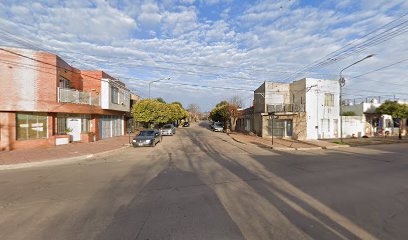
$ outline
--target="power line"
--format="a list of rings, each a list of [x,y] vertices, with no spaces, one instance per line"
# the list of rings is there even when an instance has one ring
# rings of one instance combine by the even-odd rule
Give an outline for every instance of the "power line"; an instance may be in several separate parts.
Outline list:
[[[367,72],[356,76],[350,77],[354,79],[357,78],[370,74],[375,72],[380,71],[387,68],[391,67],[404,62],[408,61],[408,59],[404,59],[404,60],[399,61],[383,67]]]
[[[133,59],[137,61],[154,62],[159,62],[171,64],[181,64],[194,66],[209,67],[219,68],[226,69],[235,69],[251,71],[259,71],[277,73],[294,73],[289,71],[283,71],[260,69],[247,68],[237,67],[230,67],[214,65],[204,64],[198,64],[182,62],[167,61],[159,60]],[[155,66],[138,64],[137,66],[142,67],[156,68],[161,69],[181,72],[188,75],[203,75],[207,76],[209,75],[220,76],[225,78],[240,79],[246,80],[259,81],[259,80],[252,78],[233,76],[222,75],[217,73],[207,73],[203,72],[189,71],[189,73],[186,73],[185,70]],[[109,56],[101,56],[89,54],[88,55],[96,57],[102,57],[110,59],[119,59],[126,60],[126,62],[116,63],[116,65],[125,63],[129,65],[129,61],[133,58],[126,57],[128,58],[121,57]],[[28,46],[35,49],[39,49],[43,50],[43,49],[15,37],[13,38],[17,38],[16,42],[24,46]],[[70,51],[57,51],[63,53],[68,53],[80,55],[84,55],[82,53]],[[321,74],[321,73],[310,72],[311,74],[320,75],[324,76],[331,75],[330,73]],[[115,63],[107,63],[102,60],[98,59],[94,59],[94,60],[110,65],[115,65]],[[11,38],[8,36],[3,34],[7,38]],[[70,59],[72,57],[66,57]],[[49,51],[48,49],[44,51]]]
[[[344,59],[349,56],[362,51],[371,46],[377,45],[381,43],[397,36],[401,34],[406,32],[406,26],[404,26],[407,22],[407,20],[397,25],[364,41],[353,46],[351,46],[359,40],[364,38],[380,30],[397,22],[403,18],[408,15],[408,13],[406,13],[394,20],[366,34],[360,38],[356,39],[335,51],[332,52],[304,67],[296,72],[295,74],[291,75],[284,79],[284,81],[289,79],[295,76],[308,70],[329,65]],[[383,34],[401,26],[403,26],[395,31],[387,37],[388,36]]]

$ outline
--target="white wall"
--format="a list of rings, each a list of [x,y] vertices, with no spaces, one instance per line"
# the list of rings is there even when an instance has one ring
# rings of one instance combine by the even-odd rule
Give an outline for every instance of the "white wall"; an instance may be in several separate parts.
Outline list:
[[[107,79],[102,79],[101,83],[101,108],[104,109],[114,110],[128,112],[130,111],[130,94],[127,90],[119,88],[119,98],[124,100],[120,100],[118,104],[112,103],[111,94],[111,85],[114,84],[111,80]],[[126,93],[127,94],[127,98],[123,98],[123,97]]]
[[[305,80],[305,89],[304,89],[306,97],[305,108],[307,115],[307,139],[334,138],[339,136],[340,117],[339,116],[339,85],[337,81],[307,78]],[[334,102],[333,106],[324,106],[325,96],[326,93],[334,94]]]
[[[348,137],[352,137],[354,133],[355,138],[356,137],[361,137],[365,135],[365,126],[366,124],[365,117],[361,116],[343,116],[343,137],[347,138]]]
[[[265,85],[265,104],[270,104],[268,105],[289,103],[289,91],[290,85],[285,83],[266,82]]]

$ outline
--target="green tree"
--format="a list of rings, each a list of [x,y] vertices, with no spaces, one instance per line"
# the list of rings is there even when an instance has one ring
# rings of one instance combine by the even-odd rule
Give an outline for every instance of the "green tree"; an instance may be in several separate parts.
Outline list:
[[[342,113],[342,116],[356,116],[356,113],[353,111],[346,111]]]
[[[170,116],[168,108],[165,104],[160,102],[155,99],[144,99],[135,104],[132,109],[132,114],[133,116],[135,121],[143,123],[145,126],[154,123],[165,123],[169,122]]]
[[[209,117],[211,119],[214,121],[218,122],[222,122],[225,124],[228,120],[229,119],[228,104],[223,104],[225,105],[219,105],[215,107],[215,108],[211,110]]]
[[[180,102],[176,101],[175,101],[170,104],[176,104],[180,106],[180,107],[184,109],[182,104]]]
[[[166,123],[178,121],[187,117],[188,117],[188,112],[178,104],[169,104],[163,103],[155,99],[144,99],[135,104],[132,109],[132,114],[135,121],[140,122],[144,124],[144,126],[150,125],[153,123]]]
[[[224,100],[222,101],[215,106],[218,107],[225,105],[228,105],[228,101]]]
[[[377,113],[391,115],[393,119],[398,119],[399,121],[399,139],[402,139],[402,134],[401,136],[402,128],[402,120],[408,118],[408,105],[404,104],[401,104],[397,102],[391,101],[386,101],[377,108],[376,111]]]
[[[166,103],[166,101],[162,98],[160,97],[156,99],[158,102],[162,103]]]

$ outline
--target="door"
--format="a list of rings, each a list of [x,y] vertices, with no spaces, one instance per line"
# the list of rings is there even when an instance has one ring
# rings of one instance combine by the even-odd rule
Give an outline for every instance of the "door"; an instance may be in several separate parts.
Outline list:
[[[68,133],[71,135],[71,141],[81,141],[81,119],[79,118],[67,118],[67,128],[68,128],[72,131]]]
[[[293,124],[292,120],[286,120],[286,135],[287,137],[291,137],[293,132]]]
[[[338,119],[333,119],[333,126],[334,134],[334,138],[338,138],[339,136],[338,129],[339,131],[338,126]]]
[[[321,138],[330,138],[330,119],[321,119],[321,134],[322,134]]]

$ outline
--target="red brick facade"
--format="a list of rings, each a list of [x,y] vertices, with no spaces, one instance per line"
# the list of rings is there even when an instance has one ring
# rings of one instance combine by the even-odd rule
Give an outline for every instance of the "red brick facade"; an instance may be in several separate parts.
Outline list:
[[[57,126],[57,116],[60,114],[80,114],[91,116],[90,123],[90,133],[87,135],[95,135],[96,140],[101,138],[99,128],[99,120],[102,115],[124,116],[126,112],[103,109],[99,106],[85,104],[81,104],[58,102],[58,87],[60,87],[60,79],[63,78],[70,82],[70,88],[81,91],[98,95],[101,91],[101,83],[102,79],[115,79],[102,71],[82,71],[71,66],[54,54],[23,49],[7,48],[0,48],[0,146],[0,150],[9,150],[42,146],[47,145],[55,145],[58,137]],[[41,129],[41,131],[47,130],[47,138],[31,140],[17,140],[17,121],[16,117],[18,113],[45,113],[47,116],[47,129]]]

